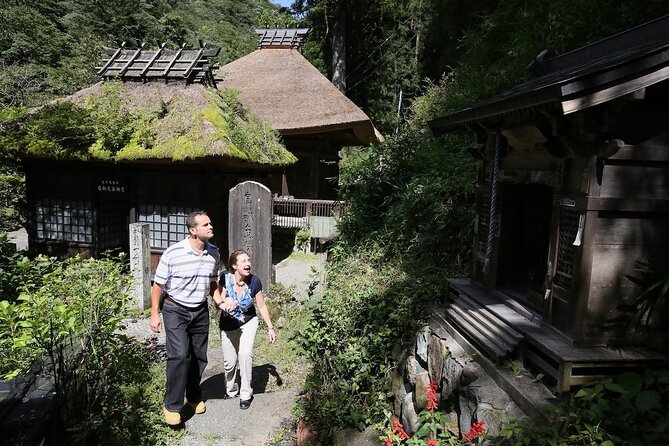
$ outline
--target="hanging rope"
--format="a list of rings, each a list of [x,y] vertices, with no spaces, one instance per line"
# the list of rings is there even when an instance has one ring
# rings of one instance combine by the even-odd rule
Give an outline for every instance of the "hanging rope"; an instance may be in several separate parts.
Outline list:
[[[499,169],[501,161],[501,155],[502,149],[501,145],[502,136],[500,131],[498,130],[495,136],[495,140],[494,159],[492,172],[490,205],[488,229],[488,235],[486,247],[485,264],[484,262],[483,272],[487,274],[491,268],[494,241],[497,221],[497,194],[499,173]]]

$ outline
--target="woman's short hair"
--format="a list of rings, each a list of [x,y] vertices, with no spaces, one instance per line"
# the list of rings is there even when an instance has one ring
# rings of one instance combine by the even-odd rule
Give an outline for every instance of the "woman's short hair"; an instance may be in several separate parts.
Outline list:
[[[244,250],[237,250],[230,254],[227,264],[228,271],[233,272],[233,270],[232,266],[237,263],[237,259],[240,255],[245,254],[250,257],[250,255]]]

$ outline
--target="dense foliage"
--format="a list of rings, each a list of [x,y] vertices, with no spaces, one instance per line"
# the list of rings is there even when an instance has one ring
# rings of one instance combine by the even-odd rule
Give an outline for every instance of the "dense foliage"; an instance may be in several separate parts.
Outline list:
[[[386,377],[394,364],[392,350],[426,321],[430,306],[441,301],[447,278],[468,273],[475,165],[461,150],[412,129],[369,150],[348,150],[341,167],[342,196],[348,205],[340,226],[342,237],[332,250],[324,295],[311,303],[311,322],[298,339],[313,364],[313,372],[308,381],[311,399],[307,403],[306,415],[325,437],[336,426],[364,426],[380,420],[388,406]]]
[[[53,385],[55,402],[60,413],[65,415],[68,423],[53,426],[52,439],[59,444],[163,444],[167,436],[173,436],[162,425],[160,388],[164,386],[164,369],[155,370],[152,365],[159,357],[156,350],[122,333],[122,321],[129,316],[128,295],[128,276],[123,273],[124,264],[117,259],[94,260],[77,257],[61,262],[51,258],[40,257],[32,261],[25,258],[14,258],[15,266],[4,264],[1,271],[11,270],[19,296],[15,298],[7,288],[8,278],[1,274],[3,295],[0,304],[0,376],[11,378],[28,372],[42,375]]]
[[[611,446],[657,446],[665,444],[669,429],[669,421],[666,416],[666,409],[669,405],[669,370],[647,370],[643,373],[626,372],[613,379],[608,379],[586,386],[551,411],[553,422],[536,426],[525,420],[511,420],[493,443],[502,446],[512,445],[517,446],[547,446],[551,445],[564,446],[590,445]]]
[[[291,7],[304,25],[312,28],[311,38],[305,47],[305,55],[329,77],[333,71],[332,60],[334,43],[341,39],[345,41],[343,60],[345,85],[348,96],[364,109],[385,135],[397,129],[399,104],[400,119],[412,118],[409,111],[416,100],[422,101],[420,119],[432,118],[490,96],[529,78],[525,67],[544,49],[554,49],[562,53],[666,14],[669,6],[666,0],[648,0],[640,7],[633,3],[608,0],[544,0],[529,2],[522,0],[467,1],[459,0],[296,0]]]
[[[198,47],[198,39],[223,47],[217,62],[224,63],[238,58],[254,49],[256,36],[253,29],[260,21],[280,17],[276,7],[266,0],[213,0],[209,1],[127,0],[104,2],[89,0],[5,0],[0,11],[0,108],[34,106],[51,99],[72,93],[97,81],[95,65],[101,63],[103,46],[115,47],[126,41],[128,47],[135,47],[144,42],[150,47],[156,47],[160,43],[166,43],[168,48],[179,48],[183,42],[190,48]]]
[[[18,229],[22,226],[25,217],[23,213],[25,201],[25,180],[14,160],[0,158],[0,233]]]

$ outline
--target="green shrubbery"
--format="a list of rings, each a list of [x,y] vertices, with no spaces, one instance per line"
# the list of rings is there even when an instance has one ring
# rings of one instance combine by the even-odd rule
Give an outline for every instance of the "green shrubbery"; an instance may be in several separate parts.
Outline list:
[[[325,436],[336,426],[365,426],[381,420],[389,402],[385,378],[393,365],[392,349],[402,341],[402,337],[413,333],[428,315],[429,306],[441,300],[448,276],[466,274],[469,257],[475,164],[461,152],[448,147],[441,141],[419,132],[410,131],[371,149],[349,151],[341,167],[342,196],[348,206],[340,227],[343,238],[331,249],[326,279],[327,288],[322,296],[310,302],[311,318],[309,325],[299,336],[300,344],[313,363],[313,372],[307,383],[311,396],[304,411],[306,417]]]
[[[85,259],[77,257],[61,262],[51,258],[40,257],[30,260],[20,255],[14,255],[2,267],[3,298],[0,302],[0,375],[9,379],[28,372],[44,375],[54,386],[56,407],[66,422],[57,426],[52,433],[64,444],[161,444],[169,433],[163,426],[160,416],[162,401],[160,388],[164,385],[164,372],[151,367],[160,352],[122,333],[122,321],[131,314],[127,304],[128,276],[122,272],[124,267],[119,259]]]
[[[342,162],[341,177],[342,198],[347,204],[347,211],[340,224],[343,246],[355,249],[371,242],[383,246],[386,253],[410,269],[417,267],[416,273],[427,275],[427,270],[439,270],[441,275],[464,275],[468,269],[474,195],[477,165],[463,150],[464,138],[437,139],[421,130],[408,130],[401,135],[375,147],[350,153]]]
[[[641,374],[632,372],[624,373],[614,379],[607,379],[584,387],[562,404],[552,408],[549,413],[554,422],[540,425],[532,425],[526,420],[511,420],[502,430],[500,436],[492,443],[501,446],[545,446],[553,445],[560,446],[595,445],[600,446],[657,446],[665,444],[669,430],[669,421],[666,416],[666,409],[669,405],[669,370],[654,371],[648,370]]]

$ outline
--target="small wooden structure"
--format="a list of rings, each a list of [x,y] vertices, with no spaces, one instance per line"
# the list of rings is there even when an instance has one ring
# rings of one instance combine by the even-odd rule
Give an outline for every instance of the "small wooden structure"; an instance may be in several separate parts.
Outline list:
[[[640,366],[658,357],[638,347],[648,340],[646,335],[613,323],[621,316],[617,306],[634,298],[641,290],[624,275],[633,273],[634,261],[645,258],[659,268],[669,268],[669,114],[669,20],[668,16],[562,55],[546,51],[530,66],[534,79],[474,106],[429,122],[435,135],[464,127],[476,134],[476,144],[467,150],[481,161],[471,279],[452,279],[448,319],[461,334],[477,343],[492,359],[519,357],[554,377],[561,392],[607,373]]]
[[[126,49],[124,41],[118,49],[104,48],[105,53],[109,56],[104,61],[104,65],[97,68],[97,74],[106,80],[111,79],[119,79],[125,81],[141,81],[146,82],[160,80],[167,82],[171,81],[207,84],[215,88],[212,70],[218,67],[209,62],[209,57],[216,57],[220,51],[220,47],[210,47],[202,42],[200,50],[186,50],[184,45],[177,50],[165,49],[165,44],[154,50],[145,50],[143,43],[139,49]]]

